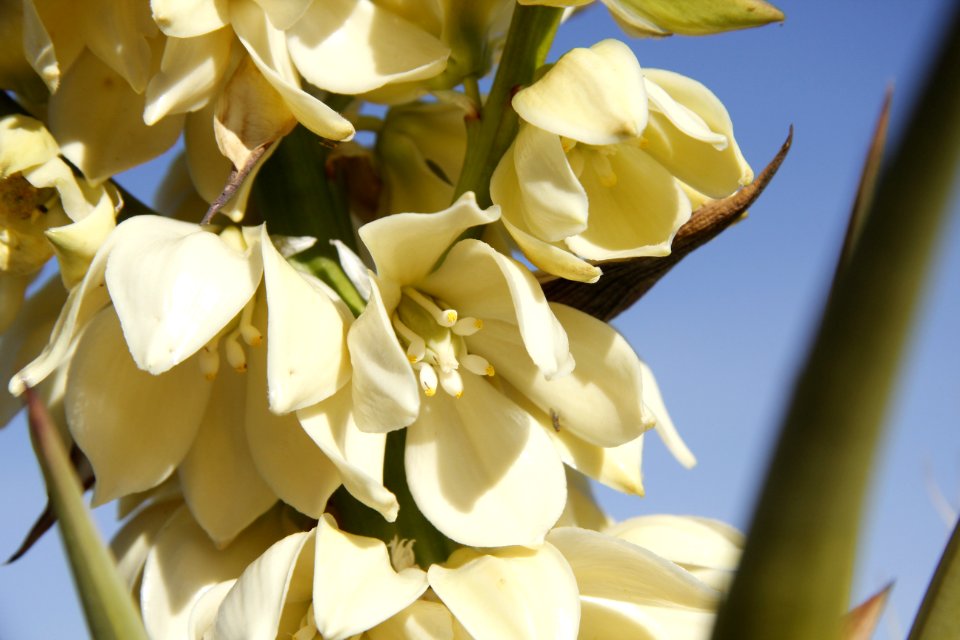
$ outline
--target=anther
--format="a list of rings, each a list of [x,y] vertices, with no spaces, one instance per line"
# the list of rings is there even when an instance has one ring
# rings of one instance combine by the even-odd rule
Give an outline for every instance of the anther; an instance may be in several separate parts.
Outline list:
[[[446,393],[458,399],[462,396],[464,391],[462,378],[456,370],[445,371],[441,369],[440,376],[440,383]]]
[[[409,287],[405,287],[402,292],[412,300],[429,313],[440,326],[445,327],[452,327],[457,322],[458,316],[456,310],[450,309],[442,309],[431,300],[415,289]]]
[[[463,317],[458,320],[451,329],[454,334],[461,336],[470,336],[474,334],[483,327],[483,320],[471,317]]]
[[[242,309],[240,320],[239,329],[240,335],[246,344],[250,346],[259,346],[262,342],[262,333],[252,324],[252,317],[255,297]]]
[[[201,372],[207,380],[211,381],[216,378],[219,368],[220,360],[215,342],[211,348],[210,344],[204,346],[198,353],[198,361]]]
[[[438,382],[437,374],[434,368],[430,365],[424,362],[418,363],[419,371],[419,380],[424,392],[427,397],[432,397],[436,393]]]
[[[396,313],[392,315],[391,321],[396,331],[408,344],[406,352],[409,361],[413,364],[421,361],[424,357],[426,350],[425,341],[418,335],[400,320]]]
[[[240,329],[230,333],[225,342],[225,353],[228,363],[239,373],[244,373],[247,369],[247,362],[245,354],[239,342],[240,334]]]
[[[469,371],[473,374],[491,377],[495,375],[494,367],[484,358],[476,354],[468,354],[460,358],[460,363]]]

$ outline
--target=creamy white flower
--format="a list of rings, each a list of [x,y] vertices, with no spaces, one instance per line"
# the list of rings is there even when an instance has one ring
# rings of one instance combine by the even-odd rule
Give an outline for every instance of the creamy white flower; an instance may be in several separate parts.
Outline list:
[[[625,341],[606,325],[571,309],[550,307],[528,269],[477,240],[460,240],[444,255],[445,249],[470,227],[496,221],[498,209],[480,210],[469,193],[448,209],[434,214],[397,214],[367,225],[359,231],[377,266],[367,307],[351,328],[347,339],[354,370],[352,385],[355,416],[359,428],[380,433],[407,426],[405,458],[408,484],[420,510],[446,535],[462,543],[478,546],[537,544],[562,512],[565,493],[560,456],[539,416],[561,415],[564,430],[595,448],[616,447],[636,440],[653,422],[642,406],[640,362]],[[575,370],[568,333],[578,352]],[[631,385],[636,394],[624,393],[624,384]],[[532,499],[531,486],[537,486],[536,500]]]
[[[600,269],[584,261],[667,255],[675,233],[691,214],[691,202],[684,189],[690,188],[712,198],[727,196],[753,177],[734,140],[729,117],[718,99],[699,83],[668,71],[642,70],[630,49],[620,42],[608,39],[588,49],[575,49],[563,56],[541,79],[516,94],[512,104],[523,121],[518,136],[499,164],[491,181],[491,197],[502,208],[504,225],[530,260],[542,269],[565,278],[590,282],[600,277]]]
[[[275,250],[264,228],[229,229],[218,235],[192,224],[143,215],[120,225],[97,256],[84,281],[70,294],[47,349],[12,380],[11,391],[20,392],[24,384],[34,385],[57,367],[70,367],[65,407],[72,434],[91,461],[96,475],[95,504],[155,486],[177,469],[186,501],[200,523],[217,542],[223,545],[272,504],[278,497],[316,518],[340,482],[340,469],[378,485],[382,476],[383,434],[344,433],[351,425],[330,421],[313,441],[289,412],[325,400],[349,382],[350,370],[343,343],[350,316],[321,286],[293,269]],[[383,489],[375,505],[389,517],[396,515],[395,499]],[[265,335],[269,347],[256,346]]]

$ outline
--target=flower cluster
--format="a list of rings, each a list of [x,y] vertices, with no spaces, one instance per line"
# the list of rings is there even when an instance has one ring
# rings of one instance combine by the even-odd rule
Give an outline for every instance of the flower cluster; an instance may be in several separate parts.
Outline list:
[[[674,73],[641,68],[628,46],[612,39],[569,52],[505,91],[500,80],[524,38],[540,38],[544,48],[570,2],[306,0],[128,0],[91,6],[27,0],[16,17],[23,47],[11,54],[8,102],[20,111],[0,118],[0,371],[10,379],[0,418],[9,421],[24,390],[38,387],[64,432],[93,468],[93,504],[119,501],[125,524],[112,547],[152,638],[453,638],[698,637],[705,633],[739,552],[739,535],[716,521],[651,515],[612,526],[592,500],[586,478],[630,494],[643,495],[640,461],[644,432],[655,429],[685,467],[695,461],[676,432],[650,369],[609,323],[544,295],[538,276],[596,282],[606,260],[668,255],[673,237],[699,205],[731,194],[752,180],[722,103],[702,84]],[[683,21],[660,1],[605,1],[632,34],[695,33],[750,26],[777,18],[766,3],[745,0],[715,16],[712,2],[693,2]],[[158,212],[127,210],[112,177],[165,152],[182,136],[184,148],[163,183]],[[499,58],[504,61],[486,100],[477,84]],[[42,266],[56,254],[62,278],[43,283]],[[469,181],[468,163],[486,166],[485,179]],[[372,133],[373,145],[351,140],[359,129]]]

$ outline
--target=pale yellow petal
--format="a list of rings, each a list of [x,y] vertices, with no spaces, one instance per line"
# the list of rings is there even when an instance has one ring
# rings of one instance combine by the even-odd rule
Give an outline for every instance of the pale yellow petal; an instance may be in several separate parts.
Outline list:
[[[219,29],[228,24],[230,15],[230,0],[151,0],[150,3],[154,19],[159,28],[168,36],[180,38],[187,38],[199,36]]]

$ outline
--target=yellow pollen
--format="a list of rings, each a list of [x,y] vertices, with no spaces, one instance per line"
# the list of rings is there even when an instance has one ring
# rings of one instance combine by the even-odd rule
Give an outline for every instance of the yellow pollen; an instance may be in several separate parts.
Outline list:
[[[456,399],[460,399],[462,397],[463,393],[462,389],[461,391],[456,392],[455,397]]]
[[[474,324],[474,325],[478,331],[479,330],[483,328],[483,320],[478,318],[479,319],[475,319]]]
[[[216,373],[212,372],[208,372],[204,374],[204,378],[209,381],[212,381],[216,379]]]
[[[495,371],[493,365],[489,365],[486,369],[486,374],[488,377],[492,377],[495,375]]]
[[[408,361],[412,364],[416,364],[414,363],[418,362],[418,358],[414,355],[412,355],[408,353],[407,355]]]
[[[436,392],[436,388],[425,387],[424,392],[427,397],[432,397],[434,396]]]
[[[457,322],[458,315],[455,310],[446,310],[445,314],[447,321],[452,325]]]

